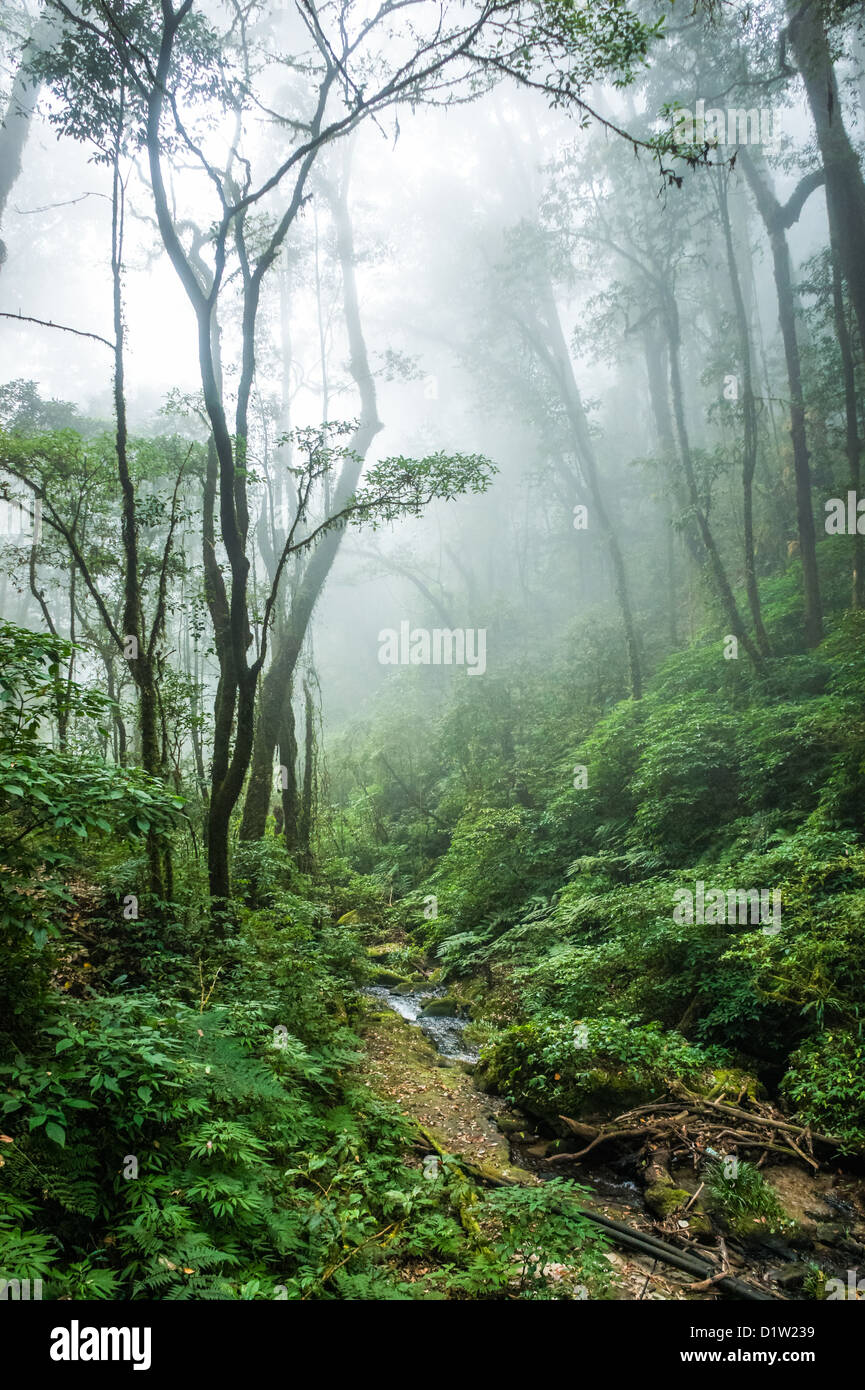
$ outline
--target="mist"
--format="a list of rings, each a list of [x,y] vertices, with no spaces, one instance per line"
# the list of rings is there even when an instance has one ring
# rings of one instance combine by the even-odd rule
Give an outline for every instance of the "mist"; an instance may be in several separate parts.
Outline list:
[[[579,1300],[700,1305],[858,1297],[865,1226],[862,984],[865,973],[862,456],[865,322],[865,47],[860,6],[793,0],[728,5],[518,0],[298,1],[9,0],[0,25],[0,905],[8,1203],[30,1247],[0,1257],[10,1288],[37,1277],[49,1300]],[[30,1175],[47,1166],[59,1193],[40,1196]]]

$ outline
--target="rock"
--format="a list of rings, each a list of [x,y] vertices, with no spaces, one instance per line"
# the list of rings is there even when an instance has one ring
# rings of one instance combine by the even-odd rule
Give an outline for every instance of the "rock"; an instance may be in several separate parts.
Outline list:
[[[572,1117],[577,1119],[602,1118],[621,1113],[635,1106],[650,1102],[654,1098],[655,1090],[651,1085],[636,1082],[631,1074],[624,1070],[599,1063],[579,1078],[580,1096]]]
[[[657,1182],[646,1188],[644,1194],[645,1203],[653,1213],[661,1219],[665,1219],[681,1209],[690,1201],[692,1194],[684,1189],[675,1187],[667,1183]]]
[[[526,1138],[529,1132],[528,1126],[524,1120],[518,1117],[499,1115],[495,1115],[491,1117],[500,1132],[507,1136]]]
[[[547,1159],[552,1153],[560,1152],[560,1141],[556,1140],[540,1140],[526,1147],[524,1151],[526,1155],[539,1160]]]
[[[386,968],[380,967],[373,972],[373,983],[390,988],[404,987],[411,990],[411,984],[404,977],[393,971]]]
[[[435,998],[426,1002],[421,1011],[421,1016],[430,1017],[455,1017],[459,1016],[460,1006],[459,1001],[454,997],[446,996],[442,998]]]
[[[391,941],[372,945],[366,947],[366,954],[372,963],[381,966],[387,966],[392,964],[394,959],[404,951],[404,943]]]
[[[717,1067],[710,1072],[703,1083],[697,1085],[696,1091],[715,1101],[724,1097],[733,1105],[741,1095],[755,1100],[766,1095],[765,1089],[756,1077],[742,1069]]]
[[[766,1219],[749,1215],[740,1215],[727,1222],[735,1236],[748,1246],[759,1246],[781,1258],[789,1256],[791,1248],[789,1238],[775,1233]]]
[[[809,1272],[809,1268],[805,1263],[791,1262],[780,1267],[773,1275],[775,1283],[781,1288],[787,1290],[796,1290],[802,1288]]]
[[[711,1220],[706,1213],[698,1210],[691,1209],[686,1215],[687,1226],[689,1234],[700,1240],[713,1238],[714,1230]]]
[[[846,1230],[843,1225],[835,1223],[823,1223],[817,1225],[814,1233],[816,1240],[824,1244],[831,1245],[840,1244],[845,1241],[846,1234]]]

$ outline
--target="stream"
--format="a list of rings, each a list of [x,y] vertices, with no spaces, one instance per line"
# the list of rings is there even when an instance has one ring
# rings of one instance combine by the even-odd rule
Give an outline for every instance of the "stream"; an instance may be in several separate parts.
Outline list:
[[[465,1041],[464,1034],[470,1020],[457,1016],[426,1016],[421,1012],[428,1001],[446,995],[442,987],[416,990],[409,993],[396,991],[384,986],[367,986],[364,993],[380,1002],[421,1031],[440,1055],[450,1060],[473,1063],[478,1060],[479,1050]],[[599,1164],[580,1178],[600,1200],[617,1205],[622,1214],[632,1211],[645,1212],[641,1190],[637,1183],[615,1171],[611,1165]],[[542,1179],[555,1176],[532,1151],[532,1145],[538,1137],[528,1133],[525,1142],[511,1137],[510,1146],[522,1166],[537,1173]]]
[[[470,1020],[456,1016],[427,1016],[422,1013],[424,1006],[431,1000],[445,996],[443,987],[416,990],[409,993],[400,993],[383,986],[366,986],[364,993],[378,1000],[413,1025],[418,1027],[442,1056],[457,1061],[473,1063],[478,1060],[479,1051],[466,1042],[463,1035]]]
[[[362,992],[423,1035],[437,1055],[451,1063],[470,1064],[441,1073],[421,1059],[422,1075],[404,1066],[391,1042],[385,1041],[379,1059],[397,1058],[398,1066],[391,1071],[388,1094],[410,1113],[439,1131],[446,1146],[474,1161],[496,1157],[535,1173],[542,1180],[567,1175],[546,1162],[551,1140],[531,1131],[530,1118],[508,1113],[506,1101],[477,1089],[471,1072],[480,1052],[464,1036],[470,1020],[455,1014],[425,1014],[429,1002],[448,997],[442,986],[402,992],[382,985],[368,985]],[[797,1227],[789,1236],[771,1235],[744,1243],[728,1232],[726,1243],[731,1272],[771,1290],[790,1289],[796,1299],[809,1262],[817,1260],[823,1269],[844,1279],[850,1266],[860,1275],[865,1231],[861,1215],[862,1179],[826,1168],[811,1176],[800,1165],[775,1163],[766,1167]],[[567,1174],[584,1188],[588,1206],[639,1231],[660,1231],[669,1240],[672,1234],[657,1225],[645,1205],[640,1168],[633,1153],[581,1165]],[[625,1297],[688,1298],[689,1276],[658,1267],[633,1253],[614,1256]],[[699,1178],[680,1167],[675,1174],[679,1184],[695,1190]],[[714,1239],[704,1248],[689,1242],[685,1248],[717,1257]],[[517,1132],[515,1121],[523,1120],[527,1130]],[[838,1209],[850,1214],[839,1224]],[[718,1297],[710,1291],[698,1297]],[[416,1054],[411,1067],[419,1066]]]

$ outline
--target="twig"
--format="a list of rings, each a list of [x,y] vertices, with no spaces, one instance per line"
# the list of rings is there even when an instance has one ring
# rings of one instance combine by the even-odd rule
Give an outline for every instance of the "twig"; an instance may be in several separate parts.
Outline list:
[[[701,1182],[699,1186],[693,1195],[683,1209],[683,1212],[687,1212],[697,1199],[704,1188],[704,1182]]]

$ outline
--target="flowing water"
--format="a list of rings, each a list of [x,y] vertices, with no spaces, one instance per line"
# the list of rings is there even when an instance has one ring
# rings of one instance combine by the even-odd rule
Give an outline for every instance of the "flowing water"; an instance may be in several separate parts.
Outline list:
[[[571,1175],[587,1192],[588,1205],[613,1218],[646,1230],[658,1229],[646,1209],[635,1155],[604,1161],[591,1161]],[[426,1002],[446,995],[442,987],[400,993],[384,986],[368,986],[362,991],[420,1030],[440,1055],[452,1061],[475,1063],[479,1053],[463,1036],[470,1020],[457,1016],[426,1016],[422,1011]],[[727,1241],[732,1273],[773,1289],[772,1276],[785,1261],[790,1265],[803,1261],[802,1250],[776,1237],[760,1246],[745,1246],[728,1235]],[[686,1297],[690,1278],[670,1269],[656,1269],[656,1263],[628,1252],[619,1259],[619,1273],[629,1291],[625,1297]],[[535,1172],[542,1180],[562,1176],[560,1169],[551,1168],[537,1151],[538,1136],[528,1132],[523,1140],[512,1135],[508,1146],[512,1163]],[[808,1200],[813,1203],[817,1199],[808,1181]],[[646,1294],[650,1278],[657,1292]],[[832,1181],[827,1174],[819,1186]],[[830,1253],[824,1249],[824,1264]],[[715,1297],[709,1293],[698,1297]]]
[[[478,1061],[479,1051],[465,1041],[464,1034],[470,1020],[456,1016],[425,1016],[421,1012],[428,1001],[445,995],[442,988],[423,989],[409,993],[400,993],[383,986],[368,986],[364,992],[382,1003],[410,1023],[418,1027],[441,1055],[452,1060],[472,1063]]]

